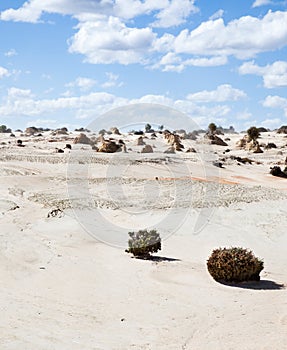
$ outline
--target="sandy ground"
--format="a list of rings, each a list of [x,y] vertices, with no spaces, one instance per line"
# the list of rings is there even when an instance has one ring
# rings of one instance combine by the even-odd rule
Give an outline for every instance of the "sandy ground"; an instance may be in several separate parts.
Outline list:
[[[1,224],[0,241],[0,350],[13,350],[95,349],[102,350],[150,349],[154,350],[233,349],[286,349],[287,319],[287,273],[286,236],[287,216],[287,180],[269,175],[269,168],[277,164],[283,166],[287,154],[285,137],[272,132],[262,134],[260,143],[274,142],[278,146],[259,155],[236,149],[235,144],[243,135],[229,134],[228,147],[206,145],[200,141],[183,140],[185,148],[194,147],[198,153],[163,154],[168,145],[160,136],[155,140],[146,139],[154,148],[154,154],[139,154],[141,146],[135,146],[135,136],[121,135],[132,152],[100,155],[85,145],[74,145],[70,153],[56,154],[55,149],[73,141],[74,133],[65,138],[58,135],[51,143],[51,136],[46,132],[43,138],[0,135],[1,188],[0,209]],[[214,248],[240,246],[251,249],[259,257],[265,260],[260,282],[227,286],[215,282],[207,272],[206,261]],[[129,230],[156,226],[163,237],[161,250],[153,261],[133,259],[126,251]],[[229,156],[249,157],[254,163],[240,165]],[[214,167],[213,161],[225,158],[224,168]],[[15,141],[21,137],[26,147],[17,147]],[[59,208],[54,217],[47,214]]]

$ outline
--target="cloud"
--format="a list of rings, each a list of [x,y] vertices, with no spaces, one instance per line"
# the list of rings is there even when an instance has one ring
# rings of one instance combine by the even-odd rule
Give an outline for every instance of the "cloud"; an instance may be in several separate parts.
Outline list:
[[[278,96],[274,96],[268,95],[263,102],[263,104],[265,107],[276,108],[283,108],[287,107],[287,98],[285,98]]]
[[[232,55],[239,59],[244,59],[253,57],[262,52],[273,50],[280,48],[287,44],[287,12],[273,12],[269,11],[263,18],[258,18],[249,16],[245,16],[225,24],[222,18],[201,23],[197,28],[191,31],[184,29],[176,36],[166,33],[155,42],[155,49],[159,52],[174,52],[178,54],[184,54],[204,56],[228,56]]]
[[[215,20],[219,18],[222,18],[224,13],[224,10],[223,9],[219,9],[219,10],[212,15],[213,16],[210,16],[209,20]]]
[[[7,57],[12,57],[18,55],[17,51],[15,49],[11,49],[9,50],[3,54]]]
[[[253,126],[258,125],[258,120],[256,119],[252,119],[254,120],[250,120],[247,122],[243,123],[243,126],[247,129],[243,130],[246,131],[249,127]]]
[[[101,85],[104,88],[108,88],[115,87],[115,86],[119,87],[123,85],[123,82],[118,82],[119,76],[111,72],[106,72],[106,75],[108,79],[106,82]]]
[[[25,98],[31,97],[32,99],[33,95],[30,89],[22,89],[14,87],[12,87],[8,89],[8,99],[20,99]]]
[[[93,109],[94,113],[104,110],[106,106],[112,107],[116,100],[118,104],[121,99],[107,93],[103,92],[91,93],[86,95],[69,97],[64,97],[53,99],[36,99],[33,95],[30,90],[25,90],[12,87],[8,91],[7,98],[4,99],[5,102],[0,106],[0,114],[4,116],[39,116],[52,114],[61,111],[78,111],[82,109]]]
[[[154,11],[158,11],[166,7],[168,2],[167,0],[157,0],[159,1],[149,0],[142,1],[136,0],[115,0],[113,10],[113,15],[123,19],[131,19],[136,17],[140,15],[149,14],[153,12]]]
[[[78,77],[76,80],[65,85],[68,87],[77,87],[81,89],[79,90],[86,91],[87,91],[94,87],[97,83],[97,81],[96,80],[84,77]]]
[[[0,66],[0,79],[1,79],[10,75],[9,71],[5,68]]]
[[[275,119],[265,119],[265,120],[261,122],[261,125],[267,128],[271,128],[270,129],[278,127],[278,125],[282,125],[282,120],[278,118],[273,118]]]
[[[105,92],[93,92],[78,96],[67,96],[67,97],[39,99],[29,90],[12,87],[7,92],[7,96],[4,97],[0,106],[0,115],[7,118],[24,117],[31,119],[33,117],[37,120],[49,119],[54,120],[56,119],[60,121],[63,115],[67,118],[74,118],[84,120],[88,123],[98,116],[100,116],[106,112],[118,107],[142,103],[149,104],[158,104],[170,107],[191,116],[201,127],[205,127],[212,121],[216,120],[217,123],[223,123],[228,120],[231,110],[229,106],[215,103],[211,106],[197,104],[193,101],[186,99],[179,99],[175,100],[164,95],[144,95],[138,98],[130,99]]]
[[[101,0],[97,1],[91,0],[79,0],[75,1],[65,0],[27,0],[23,5],[23,6],[17,9],[8,9],[4,11],[0,14],[0,19],[6,21],[26,22],[35,23],[39,22],[43,13],[56,13],[64,15],[70,15],[75,16],[87,13],[97,13],[104,14],[108,13],[112,14],[113,5],[112,1],[106,0]]]
[[[267,5],[272,4],[272,1],[268,0],[256,0],[252,5],[253,8]]]
[[[78,22],[75,35],[69,41],[69,52],[83,55],[86,62],[97,64],[110,64],[117,63],[125,65],[137,63],[168,71],[182,72],[187,66],[213,66],[226,64],[229,55],[240,59],[254,58],[259,53],[271,51],[284,47],[287,43],[287,12],[281,11],[274,12],[270,11],[261,18],[246,16],[225,23],[222,17],[223,13],[222,8],[213,14],[208,21],[203,22],[193,30],[183,29],[177,34],[166,29],[164,34],[160,34],[154,27],[167,28],[177,26],[183,23],[194,13],[198,11],[194,0],[80,0],[76,1],[62,0],[28,0],[18,9],[9,9],[1,12],[0,19],[8,21],[25,21],[34,23],[41,21],[42,13],[54,13],[73,16]],[[167,53],[172,53],[178,56],[182,61],[164,65],[159,63]],[[143,27],[140,18],[144,15],[148,15],[149,23]],[[263,0],[255,2],[263,5]]]
[[[73,53],[79,53],[85,55],[87,62],[97,64],[101,63],[103,64],[120,63],[125,65],[139,62],[144,63],[145,59],[150,49],[155,38],[155,35],[150,28],[134,28],[128,27],[122,22],[118,18],[112,17],[107,18],[96,16],[88,21],[82,22],[77,26],[78,31],[70,41],[70,46],[69,51]]]
[[[51,75],[44,73],[41,75],[41,78],[47,80],[51,80],[52,79]]]
[[[242,64],[239,68],[239,73],[244,75],[245,74],[252,74],[264,77],[263,78],[265,88],[274,88],[278,87],[287,86],[287,61],[277,61],[272,64],[264,66],[259,66],[253,63],[255,62],[253,61]]]
[[[23,22],[37,23],[42,13],[41,7],[30,5],[36,2],[31,0],[31,2],[26,2],[21,8],[17,9],[8,9],[0,13],[0,19],[4,21],[8,21]]]
[[[262,104],[263,104],[264,107],[272,108],[276,108],[281,109],[284,111],[286,118],[287,116],[287,98],[285,98],[278,96],[272,96],[270,95],[266,97]]]
[[[236,114],[235,117],[237,120],[249,120],[252,116],[252,115],[249,111],[245,110],[246,111],[243,111],[239,113]]]
[[[27,0],[23,6],[17,9],[10,9],[3,11],[0,15],[0,20],[11,21],[18,21],[34,23],[39,22],[43,13],[56,13],[64,15],[70,15],[82,20],[85,16],[94,15],[114,16],[126,20],[132,19],[138,16],[143,15],[152,14],[156,16],[156,25],[159,26],[163,25],[164,27],[176,25],[183,23],[190,13],[198,11],[194,4],[194,0],[143,0],[96,0],[79,0],[75,1],[65,0]]]
[[[246,97],[246,93],[241,90],[233,88],[231,85],[227,84],[223,84],[223,85],[218,86],[216,90],[210,91],[206,90],[191,94],[188,95],[187,98],[189,101],[200,102],[215,102],[236,101]]]
[[[35,119],[37,120],[29,121],[26,123],[27,127],[33,124],[34,125],[40,127],[47,126],[56,128],[60,125],[58,120],[52,119]]]
[[[204,57],[194,58],[182,60],[180,55],[178,55],[172,52],[169,52],[161,58],[159,62],[150,67],[153,69],[162,69],[162,71],[167,71],[182,72],[185,68],[189,66],[204,67],[209,67],[220,66],[225,65],[228,61],[227,57],[220,56],[208,57]]]
[[[214,56],[210,58],[205,57],[188,59],[184,61],[183,64],[186,66],[208,67],[211,67],[225,65],[228,61],[226,56]]]
[[[156,16],[157,20],[152,24],[154,27],[167,28],[174,26],[177,26],[185,22],[188,17],[189,17],[191,13],[195,13],[199,11],[194,5],[194,0],[171,0],[167,7],[163,8]]]

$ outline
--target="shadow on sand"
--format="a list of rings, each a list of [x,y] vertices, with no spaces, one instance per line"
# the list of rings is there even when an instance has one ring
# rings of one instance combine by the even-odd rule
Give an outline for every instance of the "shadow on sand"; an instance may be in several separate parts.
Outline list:
[[[134,258],[142,260],[146,260],[156,262],[169,262],[182,261],[179,259],[166,257],[160,256],[146,256],[144,257],[132,257]]]
[[[234,283],[225,283],[221,282],[221,284],[232,287],[240,288],[244,289],[261,290],[281,290],[286,288],[287,287],[283,284],[280,284],[270,280],[259,280],[261,281]]]

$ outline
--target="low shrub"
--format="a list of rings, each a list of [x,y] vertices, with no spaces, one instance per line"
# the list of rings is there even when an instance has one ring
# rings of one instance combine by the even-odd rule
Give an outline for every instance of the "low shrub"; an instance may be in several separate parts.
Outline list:
[[[260,273],[263,269],[264,265],[263,261],[254,256],[253,252],[247,249],[235,247],[231,248],[221,248],[213,250],[213,251],[207,262],[207,268],[210,274],[216,281],[221,282],[233,282],[256,281],[260,281]]]
[[[126,251],[127,253],[131,253],[136,257],[143,258],[147,258],[149,257],[151,253],[155,253],[160,250],[161,250],[161,239],[159,233],[155,230],[151,230],[149,231],[145,229],[146,230],[140,230],[137,232],[129,232],[130,239],[128,241],[128,247],[129,247]]]
[[[253,126],[251,127],[247,130],[247,134],[248,134],[250,140],[254,140],[255,141],[258,137],[259,139],[260,133],[257,127]]]

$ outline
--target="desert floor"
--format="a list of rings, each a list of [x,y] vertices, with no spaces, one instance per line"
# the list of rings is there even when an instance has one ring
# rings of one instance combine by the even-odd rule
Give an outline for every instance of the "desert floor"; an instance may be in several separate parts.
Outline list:
[[[74,134],[53,137],[47,132],[41,137],[0,135],[1,188],[0,207],[1,224],[0,241],[0,349],[7,350],[85,350],[149,350],[203,350],[207,349],[278,350],[286,349],[287,321],[287,253],[287,180],[269,175],[269,168],[277,164],[283,166],[287,154],[286,137],[273,132],[263,133],[260,139],[262,143],[274,142],[278,147],[256,154],[235,148],[236,143],[243,135],[236,134],[226,135],[228,147],[210,146],[200,141],[183,140],[185,148],[194,147],[198,153],[178,152],[174,154],[162,153],[169,147],[160,135],[155,139],[146,138],[146,142],[154,147],[154,154],[141,154],[134,135],[121,135],[130,150],[126,153],[102,154],[92,151],[90,145],[73,145]],[[215,282],[207,272],[206,261],[214,248],[240,246],[251,249],[257,256],[265,260],[260,282],[226,285]],[[162,249],[153,260],[139,260],[126,253],[128,231],[152,226],[157,227],[162,236]],[[63,148],[67,142],[72,144],[71,153],[55,154],[55,147]],[[242,164],[230,158],[231,155],[251,158],[253,164]],[[224,159],[223,168],[216,167],[212,162]],[[16,140],[21,138],[25,147],[17,147]]]

